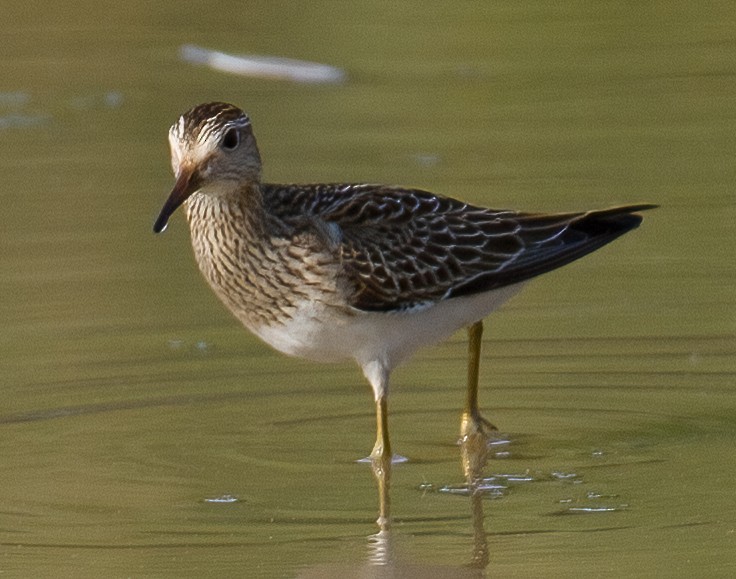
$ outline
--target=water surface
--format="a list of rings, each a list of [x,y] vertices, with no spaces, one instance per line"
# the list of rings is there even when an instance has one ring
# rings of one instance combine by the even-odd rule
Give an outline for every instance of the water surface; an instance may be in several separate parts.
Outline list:
[[[37,12],[14,0],[6,3],[6,56],[0,64],[0,140],[4,206],[0,259],[0,457],[0,572],[23,577],[171,576],[324,577],[368,573],[409,577],[512,576],[728,576],[736,561],[733,441],[736,435],[736,274],[734,268],[736,29],[730,2],[563,3],[547,8],[531,2],[486,5],[429,3],[225,2],[209,7],[193,2],[40,4]],[[391,408],[393,445],[409,462],[395,467],[392,492],[395,527],[389,536],[375,536],[376,490],[369,468],[355,462],[371,450],[374,422],[369,387],[351,365],[322,366],[282,357],[247,334],[219,305],[195,269],[182,216],[175,217],[165,235],[153,237],[151,225],[171,185],[166,132],[179,113],[199,101],[230,100],[249,110],[269,177],[276,181],[370,181],[414,185],[490,206],[557,212],[644,201],[662,204],[639,229],[594,255],[531,284],[486,324],[481,402],[504,438],[487,468],[488,484],[508,487],[475,503],[457,489],[463,483],[456,442],[465,368],[464,335],[424,352],[394,374]],[[182,62],[178,53],[184,44],[323,62],[347,71],[345,83],[317,86],[235,76]]]

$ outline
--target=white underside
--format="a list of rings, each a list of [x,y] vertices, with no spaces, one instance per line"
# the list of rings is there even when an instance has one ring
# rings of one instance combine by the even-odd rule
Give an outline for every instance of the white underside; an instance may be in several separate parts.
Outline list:
[[[373,387],[376,397],[384,393],[390,371],[422,347],[442,342],[458,330],[484,318],[518,292],[524,284],[517,284],[471,296],[448,299],[421,309],[402,312],[356,312],[352,316],[326,308],[318,302],[304,302],[296,314],[287,324],[251,328],[259,337],[276,349],[286,354],[324,362],[333,362],[353,358],[360,366]]]

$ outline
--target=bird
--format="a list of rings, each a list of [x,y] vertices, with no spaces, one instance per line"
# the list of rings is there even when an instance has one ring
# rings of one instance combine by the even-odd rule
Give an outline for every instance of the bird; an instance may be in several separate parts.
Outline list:
[[[237,106],[222,102],[199,104],[181,115],[168,132],[175,183],[154,224],[154,233],[161,233],[178,207],[184,205],[196,263],[216,295],[247,329],[281,353],[323,362],[355,360],[372,388],[376,414],[376,440],[370,455],[378,472],[390,469],[392,453],[388,427],[389,378],[392,371],[422,347],[438,343],[465,327],[469,337],[467,390],[460,435],[487,434],[495,428],[478,409],[478,376],[484,318],[514,296],[528,280],[584,257],[641,224],[641,212],[657,205],[642,203],[581,212],[539,213],[489,209],[420,189],[364,183],[279,184],[263,181],[261,158],[249,116]]]

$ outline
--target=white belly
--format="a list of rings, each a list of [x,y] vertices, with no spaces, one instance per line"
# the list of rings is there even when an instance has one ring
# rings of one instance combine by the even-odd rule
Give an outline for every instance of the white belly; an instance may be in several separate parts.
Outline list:
[[[421,309],[401,312],[366,312],[356,311],[350,314],[324,306],[317,302],[304,303],[290,320],[284,324],[251,328],[259,337],[276,349],[286,354],[324,362],[332,362],[354,358],[364,369],[370,362],[378,362],[389,371],[421,347],[441,342],[458,330],[484,318],[518,292],[524,284],[516,284],[496,290],[472,296],[449,299]]]

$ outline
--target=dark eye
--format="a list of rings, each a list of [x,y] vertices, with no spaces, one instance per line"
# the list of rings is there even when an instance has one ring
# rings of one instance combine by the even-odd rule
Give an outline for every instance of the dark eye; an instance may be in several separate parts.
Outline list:
[[[236,149],[239,144],[239,135],[235,127],[227,130],[222,139],[221,144],[223,148],[228,150],[232,150]]]

